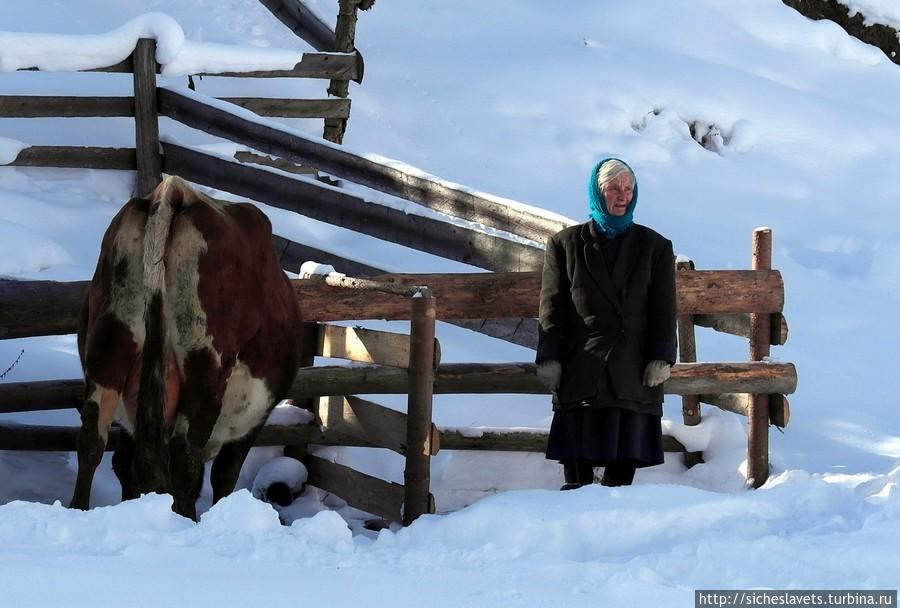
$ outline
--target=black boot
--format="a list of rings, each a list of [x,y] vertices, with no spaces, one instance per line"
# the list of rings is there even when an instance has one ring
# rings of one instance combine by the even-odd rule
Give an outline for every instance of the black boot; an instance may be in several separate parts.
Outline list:
[[[627,486],[632,484],[636,469],[633,463],[625,462],[615,462],[606,466],[601,481],[601,485],[610,487]]]
[[[578,460],[563,461],[565,483],[559,490],[567,490],[576,489],[589,484],[593,483],[593,468],[589,462]]]

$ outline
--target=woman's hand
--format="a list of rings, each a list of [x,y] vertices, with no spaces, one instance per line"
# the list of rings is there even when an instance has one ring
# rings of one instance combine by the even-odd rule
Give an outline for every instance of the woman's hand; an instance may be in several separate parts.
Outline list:
[[[551,391],[556,391],[559,387],[561,375],[561,365],[559,361],[553,360],[547,360],[538,364],[537,373],[538,378],[547,389]]]
[[[653,360],[648,363],[645,369],[643,379],[643,384],[647,387],[654,387],[659,385],[666,381],[670,376],[671,366],[667,361],[659,360]]]

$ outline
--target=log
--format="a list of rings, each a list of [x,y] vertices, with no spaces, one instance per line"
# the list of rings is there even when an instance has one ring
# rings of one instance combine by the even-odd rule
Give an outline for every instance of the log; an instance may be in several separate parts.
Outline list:
[[[297,243],[279,236],[272,236],[282,266],[286,271],[297,272],[304,261],[312,261],[333,266],[337,271],[351,276],[366,277],[387,274],[385,270],[342,257],[335,254]],[[538,334],[537,320],[533,318],[524,318],[494,319],[465,319],[453,320],[443,319],[448,323],[532,349],[536,349]]]
[[[309,454],[304,460],[309,474],[308,483],[323,490],[337,495],[354,507],[390,521],[400,521],[401,517],[404,493],[404,487],[399,484],[387,482],[378,478],[364,474],[353,469]]]
[[[710,328],[720,332],[746,338],[750,338],[750,313],[740,314],[700,314],[694,315],[694,324]],[[770,336],[770,345],[785,345],[788,335],[788,326],[785,318],[781,312],[770,314],[771,323]]]
[[[521,452],[541,452],[545,450],[548,432],[541,430],[473,429],[447,429],[437,428],[442,449],[455,450],[506,451]],[[79,429],[75,427],[62,427],[0,423],[0,450],[33,451],[75,451]],[[362,447],[377,448],[372,442],[330,429],[321,431],[314,425],[280,426],[264,426],[254,444],[258,447],[313,445]],[[664,434],[663,445],[665,452],[684,452],[686,448],[673,437]],[[117,445],[121,429],[114,427],[110,429],[110,436],[106,450],[111,452]]]
[[[30,382],[4,383],[0,384],[0,414],[22,412],[80,408],[84,399],[84,383],[82,379],[58,380]]]
[[[551,235],[569,225],[570,221],[548,217],[514,207],[500,200],[482,195],[460,186],[446,182],[434,177],[424,176],[419,171],[396,167],[374,161],[339,148],[328,142],[301,137],[287,130],[269,124],[263,125],[169,89],[162,89],[160,93],[160,111],[174,120],[223,138],[243,144],[275,156],[314,166],[328,173],[404,199],[412,201],[449,215],[486,225],[542,243]]]
[[[692,314],[682,314],[677,316],[677,327],[679,355],[679,361],[683,363],[693,363],[697,362],[694,319]],[[701,414],[699,398],[697,395],[682,395],[682,413],[683,421],[686,426],[697,426],[701,420]],[[702,452],[685,452],[684,463],[686,467],[690,468],[703,461]],[[676,262],[676,269],[678,273],[691,271],[695,269],[693,261]]]
[[[400,274],[378,275],[371,278],[385,282],[394,282],[405,285],[427,285],[431,293],[441,303],[437,310],[438,319],[515,318],[537,314],[540,277],[538,273],[452,273],[448,274]],[[312,281],[296,280],[294,287],[303,310],[309,311],[309,318],[323,321],[348,320],[352,317],[373,319],[406,320],[410,317],[408,299],[379,293],[368,293],[363,300],[358,293],[333,287],[323,286]]]
[[[747,390],[749,391],[721,391],[725,392],[745,392],[752,393],[748,413],[748,448],[747,481],[753,488],[760,488],[769,476],[768,430],[770,401],[766,391]],[[770,336],[771,322],[769,315],[764,312],[750,312],[750,340],[749,357],[751,361],[761,361],[770,355],[771,334]],[[767,228],[758,228],[753,231],[752,246],[752,270],[767,270],[771,268],[772,248],[772,230]]]
[[[155,58],[156,40],[147,38],[140,38],[133,53],[134,61],[134,104],[137,176],[135,191],[136,196],[147,197],[162,180],[161,160],[160,156],[156,82],[157,64]]]
[[[745,416],[749,416],[750,400],[750,395],[746,394],[728,393],[724,394],[706,394],[700,395],[700,400],[704,403],[716,406],[724,410]],[[790,405],[786,396],[778,394],[769,394],[769,410],[768,414],[770,423],[780,428],[785,428],[790,420]]]
[[[740,362],[677,364],[672,368],[672,375],[664,386],[665,394],[703,394],[737,392],[776,393],[791,394],[796,388],[796,369],[792,363],[756,362]],[[535,363],[446,363],[439,366],[435,373],[434,394],[548,394],[537,378]],[[290,392],[292,398],[323,396],[339,394],[405,394],[406,370],[382,366],[325,366],[300,369]]]
[[[406,455],[407,437],[407,418],[406,414],[354,396],[332,396],[319,398],[317,422],[323,427],[323,433],[335,432],[352,437],[372,447],[386,448],[403,455]]]
[[[121,148],[74,146],[31,146],[20,151],[16,159],[8,165],[23,167],[45,167],[120,170],[136,170],[136,153],[134,148]]]
[[[512,451],[513,452],[545,452],[549,432],[541,430],[476,429],[457,429],[439,428],[442,448],[450,450]],[[669,435],[663,435],[663,447],[665,452],[686,452],[686,448],[675,438]]]
[[[374,204],[335,188],[326,187],[317,182],[295,178],[241,164],[172,144],[163,144],[165,173],[175,174],[191,181],[226,191],[397,244],[489,270],[535,270],[541,267],[543,259],[542,249],[427,217],[411,214],[382,205]]]
[[[275,168],[286,172],[318,179],[318,171],[312,167],[298,165],[289,161],[282,159],[278,159],[245,151],[237,151],[234,155],[235,160],[244,163],[255,164]]]
[[[406,446],[404,478],[405,492],[403,514],[403,525],[409,525],[420,516],[433,511],[430,507],[433,502],[430,495],[430,461],[432,452],[437,450],[432,442],[435,436],[432,418],[435,360],[434,346],[435,340],[436,305],[435,297],[427,296],[411,298],[410,353],[406,372],[407,386]]]
[[[262,4],[271,12],[296,35],[308,43],[318,51],[333,51],[337,50],[334,31],[327,25],[319,19],[317,15],[307,8],[303,2],[295,2],[287,0],[261,0]]]
[[[105,97],[71,96],[4,95],[0,97],[0,117],[9,118],[81,117],[134,117],[134,97]]]
[[[104,97],[78,96],[3,95],[0,99],[0,117],[9,118],[86,117],[134,117],[134,96]],[[308,99],[237,97],[224,97],[218,99],[247,109],[261,116],[292,118],[345,118],[349,116],[351,103],[349,99]]]
[[[67,282],[43,281],[21,281],[0,279],[0,339],[8,339],[25,337],[70,334],[76,331],[80,310],[88,289],[89,281]]]
[[[357,19],[358,0],[339,0],[339,9],[335,29],[335,46],[333,50],[341,52],[351,52],[355,50],[355,35]],[[323,138],[337,144],[342,143],[347,123],[347,118],[327,118],[324,125]],[[349,81],[345,79],[332,79],[328,88],[328,95],[338,98],[346,98],[349,93]]]
[[[303,53],[301,59],[292,69],[286,70],[253,71],[241,72],[220,72],[216,73],[206,72],[197,75],[201,76],[209,76],[251,78],[282,78],[280,77],[325,79],[342,78],[360,82],[362,75],[361,65],[356,53]],[[130,56],[116,64],[82,71],[94,72],[133,73],[133,62]],[[21,71],[36,71],[38,68],[25,68]],[[157,66],[157,74],[161,73]],[[167,74],[171,76],[176,74]]]
[[[531,318],[538,313],[539,273],[489,273],[411,274],[378,275],[372,278],[384,282],[394,282],[407,285],[427,285],[432,293],[440,302],[437,312],[439,320],[494,318]],[[0,280],[0,337],[7,338],[75,333],[82,299],[87,290],[88,282],[61,283],[46,281],[20,281]],[[408,320],[409,316],[408,299],[379,293],[362,293],[328,286],[312,280],[294,280],[293,284],[307,321],[363,320],[368,319]],[[769,300],[735,296],[731,302],[727,293],[745,294],[759,284],[781,284],[780,274],[772,270],[762,277],[758,271],[695,271],[677,273],[679,312],[705,306],[709,309],[735,308],[751,302],[765,309],[779,305],[780,299]],[[695,289],[681,290],[684,286],[705,282],[713,285],[704,303],[703,293]]]
[[[385,270],[342,257],[337,255],[291,241],[278,236],[272,236],[283,268],[295,273],[305,261],[314,261],[333,266],[337,271],[353,276],[370,277],[382,274],[387,274]],[[474,319],[444,320],[449,323],[463,328],[529,348],[536,349],[538,333],[537,320],[533,318],[495,319]]]
[[[321,323],[319,328],[317,356],[334,358],[406,368],[409,364],[410,336],[405,334],[365,329],[360,327],[354,328]],[[434,368],[440,363],[440,350],[439,341],[435,338],[434,351],[435,355]]]
[[[223,97],[218,99],[244,108],[261,116],[291,118],[333,118],[346,119],[350,115],[351,103],[350,99],[300,99],[278,98],[238,97]]]

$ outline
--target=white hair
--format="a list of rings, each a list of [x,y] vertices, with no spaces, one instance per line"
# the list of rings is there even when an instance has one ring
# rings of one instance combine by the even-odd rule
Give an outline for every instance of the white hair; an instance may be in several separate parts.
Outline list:
[[[616,159],[612,159],[602,164],[598,174],[597,179],[598,187],[602,190],[605,185],[623,173],[627,173],[630,177],[633,185],[636,181],[633,171],[622,161]]]

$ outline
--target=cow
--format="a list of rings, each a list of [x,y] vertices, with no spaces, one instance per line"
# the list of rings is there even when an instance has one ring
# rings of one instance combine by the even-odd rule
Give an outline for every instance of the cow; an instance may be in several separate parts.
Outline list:
[[[195,520],[205,463],[212,458],[211,479],[214,502],[232,492],[247,454],[273,406],[289,391],[299,363],[301,316],[295,293],[281,268],[271,241],[271,223],[259,209],[247,203],[220,203],[196,191],[180,178],[167,176],[147,198],[131,198],[114,217],[103,238],[98,263],[83,306],[79,325],[78,345],[86,386],[77,445],[78,467],[71,508],[88,509],[93,476],[100,461],[114,420],[124,429],[122,445],[113,458],[113,467],[121,482],[123,499],[150,492],[171,493],[175,512]]]

